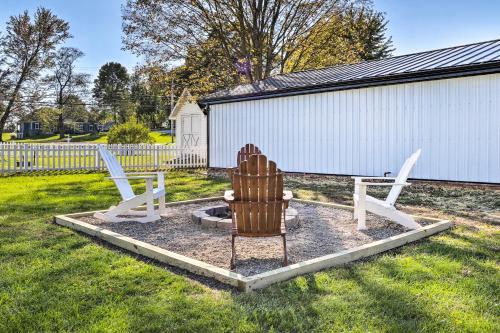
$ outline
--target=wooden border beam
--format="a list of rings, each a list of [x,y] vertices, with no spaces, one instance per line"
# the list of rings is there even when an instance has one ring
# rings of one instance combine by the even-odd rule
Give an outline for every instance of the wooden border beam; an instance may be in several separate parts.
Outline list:
[[[433,224],[391,237],[338,252],[301,262],[277,269],[247,277],[231,271],[155,246],[76,219],[80,217],[92,216],[96,211],[63,215],[57,215],[54,219],[55,223],[87,234],[129,251],[188,271],[199,275],[213,278],[221,282],[236,287],[243,292],[249,292],[266,287],[274,283],[284,281],[303,274],[310,273],[348,263],[393,249],[443,231],[452,227],[453,223],[447,220],[418,216],[414,216],[415,219],[427,221]],[[223,197],[206,198],[169,203],[165,206],[172,206],[222,200]],[[292,201],[321,205],[339,209],[354,210],[351,206],[296,199]]]

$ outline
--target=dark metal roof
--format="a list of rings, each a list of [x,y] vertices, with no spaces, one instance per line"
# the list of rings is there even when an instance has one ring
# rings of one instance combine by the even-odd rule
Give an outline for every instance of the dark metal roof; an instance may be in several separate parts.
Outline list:
[[[490,41],[452,47],[370,61],[366,61],[354,64],[340,65],[312,70],[275,75],[252,84],[239,85],[233,88],[219,91],[200,99],[201,104],[213,104],[243,100],[267,98],[290,95],[356,88],[377,85],[407,82],[500,72],[500,39]]]

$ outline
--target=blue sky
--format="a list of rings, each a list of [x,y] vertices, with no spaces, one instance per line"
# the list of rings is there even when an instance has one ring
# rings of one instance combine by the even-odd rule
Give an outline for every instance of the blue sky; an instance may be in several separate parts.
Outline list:
[[[389,20],[388,31],[393,38],[394,45],[396,49],[393,54],[397,55],[446,47],[500,38],[500,0],[374,0],[375,8],[386,13]]]
[[[129,52],[121,50],[121,0],[4,0],[0,0],[0,22],[3,31],[6,22],[10,15],[16,15],[27,9],[32,13],[40,6],[51,9],[56,15],[70,23],[70,32],[74,37],[67,41],[65,45],[76,47],[83,51],[86,55],[78,63],[78,70],[96,75],[100,67],[107,62],[112,61],[120,62],[130,70],[132,70],[138,59]]]
[[[500,11],[500,0],[374,0],[375,9],[386,12],[389,21],[388,32],[393,38],[396,55],[500,38],[500,20],[497,15]],[[20,13],[26,8],[32,12],[39,6],[44,6],[53,10],[56,14],[70,23],[73,38],[68,41],[66,45],[78,47],[87,54],[78,64],[79,70],[95,75],[101,65],[109,61],[122,62],[130,71],[139,60],[129,52],[121,50],[121,0],[1,0],[0,15],[0,24],[2,31],[9,16]]]

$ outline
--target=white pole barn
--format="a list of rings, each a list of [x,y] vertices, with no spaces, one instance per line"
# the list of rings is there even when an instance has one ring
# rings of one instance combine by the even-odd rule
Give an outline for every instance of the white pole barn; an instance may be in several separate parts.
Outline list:
[[[239,86],[232,90],[210,95],[201,101],[209,111],[209,167],[224,168],[236,166],[236,151],[247,143],[255,144],[284,171],[292,172],[349,175],[380,176],[387,172],[397,173],[404,160],[420,147],[423,152],[412,174],[412,178],[438,180],[500,183],[500,41],[497,40],[350,65],[338,66],[318,70],[278,75],[264,80],[256,85]]]

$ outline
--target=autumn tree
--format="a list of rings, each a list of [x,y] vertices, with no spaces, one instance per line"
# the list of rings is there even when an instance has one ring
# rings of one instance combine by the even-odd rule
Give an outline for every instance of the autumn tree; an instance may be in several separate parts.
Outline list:
[[[69,24],[55,15],[50,10],[43,8],[38,8],[32,19],[27,11],[17,16],[11,16],[6,25],[6,34],[0,38],[0,83],[3,87],[1,104],[0,131],[0,139],[7,121],[19,100],[19,98],[26,83],[39,77],[40,73],[50,65],[54,55],[54,51],[57,46],[71,36],[69,32]]]
[[[285,65],[286,72],[319,68],[340,64],[354,63],[358,61],[379,59],[389,56],[393,49],[391,39],[386,37],[386,26],[387,22],[383,14],[366,7],[359,8],[352,7],[344,11],[336,11],[330,16],[321,20],[312,30],[308,38],[303,40],[299,39],[302,47],[291,54]]]
[[[211,38],[204,42],[198,47],[193,47],[188,50],[183,64],[168,71],[163,70],[165,76],[163,85],[170,91],[170,85],[173,80],[174,86],[174,95],[179,97],[185,87],[189,87],[191,94],[195,97],[205,95],[232,85],[238,81],[236,72],[231,61],[225,57],[222,49],[215,39]]]
[[[58,117],[58,130],[60,138],[64,138],[64,119],[66,115],[64,111],[68,109],[66,106],[77,96],[84,94],[87,87],[90,81],[90,75],[76,72],[75,67],[76,61],[80,58],[84,56],[83,52],[75,48],[69,47],[62,47],[57,52],[54,58],[54,63],[52,73],[46,77],[45,81],[47,82],[49,86],[55,93],[55,101],[60,113]]]
[[[321,20],[329,16],[332,12],[353,3],[365,4],[364,0],[223,0],[193,0],[189,1],[173,0],[128,0],[123,10],[124,46],[131,51],[162,62],[170,62],[185,58],[191,48],[198,47],[211,36],[220,47],[226,59],[234,63],[246,58],[252,65],[252,70],[245,73],[247,80],[253,82],[269,76],[273,70],[282,72],[289,57],[300,48],[302,43],[308,39],[312,28]]]
[[[223,49],[214,37],[210,37],[204,41],[197,47],[193,47],[188,50],[183,66],[181,66],[174,71],[178,78],[175,82],[184,80],[185,84],[179,93],[179,95],[184,87],[189,87],[193,96],[201,96],[222,89],[231,85],[236,82],[244,83],[238,77],[231,60],[225,57]]]
[[[129,99],[129,81],[130,79],[126,68],[120,64],[115,62],[109,62],[102,66],[99,71],[98,76],[94,81],[93,95],[101,107],[109,108],[113,116],[113,120],[116,122],[120,121],[122,123],[126,122],[130,110]]]

